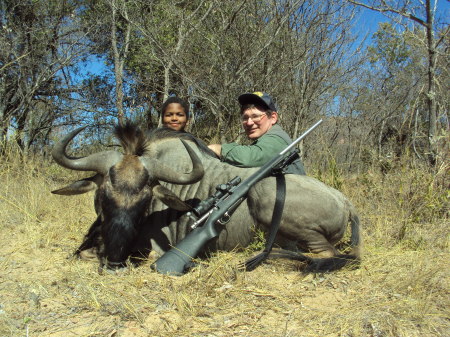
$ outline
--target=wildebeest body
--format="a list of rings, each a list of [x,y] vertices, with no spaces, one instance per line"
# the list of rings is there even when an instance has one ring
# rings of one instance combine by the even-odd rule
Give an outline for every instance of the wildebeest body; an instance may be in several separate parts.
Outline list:
[[[110,167],[107,173],[101,174],[103,178],[98,184],[97,202],[100,206],[99,215],[105,217],[105,210],[114,204],[118,212],[108,215],[116,218],[97,221],[94,225],[102,227],[102,237],[99,241],[106,245],[117,240],[117,236],[125,237],[125,240],[119,239],[121,245],[107,249],[106,260],[122,262],[133,250],[150,248],[162,254],[186,236],[189,231],[190,220],[183,211],[179,211],[166,205],[173,199],[179,199],[192,206],[214,193],[218,184],[225,183],[238,175],[243,181],[258,168],[239,168],[226,164],[206,153],[195,139],[187,142],[200,159],[204,172],[201,180],[187,184],[175,184],[155,179],[155,172],[150,172],[143,162],[154,161],[165,163],[174,171],[183,173],[193,171],[192,158],[179,138],[184,134],[155,130],[145,141],[145,151],[136,151],[144,155],[124,158]],[[333,246],[341,240],[350,220],[353,229],[352,240],[355,247],[353,254],[346,257],[359,258],[359,223],[353,206],[340,192],[311,177],[296,175],[286,175],[286,200],[278,237],[296,242],[302,250],[331,257],[339,254]],[[245,248],[254,238],[253,226],[266,229],[270,226],[276,193],[275,178],[269,177],[260,181],[249,190],[248,197],[239,207],[233,215],[229,223],[220,231],[220,235],[207,246],[208,250],[230,250],[240,246]],[[115,171],[121,180],[120,184],[114,184]],[[164,194],[169,190],[173,195]],[[118,254],[112,249],[119,250]]]

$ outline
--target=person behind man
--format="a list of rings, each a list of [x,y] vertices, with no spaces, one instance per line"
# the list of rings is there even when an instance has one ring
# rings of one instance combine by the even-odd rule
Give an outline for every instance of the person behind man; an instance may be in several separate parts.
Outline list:
[[[240,145],[234,142],[225,144],[210,144],[208,147],[215,152],[218,157],[223,161],[235,166],[242,167],[259,167],[263,165],[282,151],[293,141],[277,122],[278,118],[277,109],[273,100],[267,93],[259,92],[242,94],[238,99],[241,106],[241,119],[244,130],[248,138],[253,141],[250,145]],[[305,170],[303,164],[299,158],[286,168],[286,173],[305,175]]]
[[[189,106],[187,102],[178,97],[172,96],[167,99],[163,104],[161,110],[161,119],[163,126],[167,127],[176,131],[184,131],[187,126],[189,122]]]

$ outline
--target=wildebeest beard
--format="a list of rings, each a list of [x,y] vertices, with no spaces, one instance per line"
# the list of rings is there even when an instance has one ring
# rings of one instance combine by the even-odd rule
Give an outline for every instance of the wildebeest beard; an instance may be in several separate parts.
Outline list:
[[[102,264],[107,264],[123,265],[130,255],[135,244],[137,235],[145,222],[145,210],[148,209],[151,198],[151,194],[144,189],[130,188],[121,190],[123,195],[111,197],[106,195],[106,191],[102,190],[97,197],[101,198],[103,207],[100,215],[101,219],[101,240],[94,240],[94,242],[100,242],[99,255],[102,260]]]

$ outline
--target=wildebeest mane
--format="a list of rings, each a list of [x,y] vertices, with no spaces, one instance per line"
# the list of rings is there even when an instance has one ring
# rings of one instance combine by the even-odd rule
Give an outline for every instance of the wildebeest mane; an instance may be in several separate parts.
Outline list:
[[[152,143],[164,139],[177,138],[185,140],[194,142],[202,153],[212,157],[217,158],[214,152],[210,149],[208,147],[203,141],[197,138],[189,132],[183,131],[176,131],[172,129],[166,127],[162,127],[151,130],[147,132],[147,139],[149,143]]]
[[[127,122],[123,125],[117,125],[114,130],[114,134],[119,141],[126,155],[134,155],[141,156],[146,153],[147,140],[146,135],[137,125],[131,122]]]
[[[209,149],[205,143],[190,133],[185,131],[176,131],[166,127],[156,128],[150,131],[144,132],[134,123],[130,122],[127,122],[123,125],[117,125],[114,130],[114,134],[119,141],[123,149],[125,154],[128,154],[140,156],[144,156],[148,151],[148,146],[153,143],[163,139],[179,138],[194,142],[202,153],[215,158],[218,158],[213,151]]]

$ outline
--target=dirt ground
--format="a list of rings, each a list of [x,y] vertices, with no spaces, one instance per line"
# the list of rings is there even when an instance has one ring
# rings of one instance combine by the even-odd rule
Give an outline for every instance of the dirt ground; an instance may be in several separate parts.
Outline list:
[[[1,231],[0,266],[2,273],[0,288],[0,331],[2,336],[255,336],[445,336],[448,332],[448,298],[434,297],[432,288],[439,286],[448,292],[448,274],[422,262],[430,257],[420,254],[397,252],[404,255],[403,260],[411,268],[407,274],[393,274],[393,268],[365,264],[359,270],[346,270],[328,274],[302,274],[295,263],[279,260],[271,261],[252,272],[240,272],[235,267],[244,257],[242,253],[223,253],[211,259],[207,264],[182,277],[161,276],[149,270],[150,260],[134,270],[118,275],[98,275],[96,263],[67,258],[73,247],[57,241],[45,242],[31,242],[17,246],[15,242],[25,242],[19,237],[25,233],[17,230]],[[434,286],[429,289],[415,289],[415,283],[425,280],[414,280],[414,269],[424,272],[422,276],[433,280]],[[448,254],[431,257],[436,260],[448,260]],[[392,287],[394,278],[399,283]]]
[[[0,174],[3,184],[0,188],[0,318],[0,336],[111,336],[130,337],[153,336],[201,336],[208,337],[231,336],[267,337],[276,336],[377,336],[449,336],[450,326],[448,226],[444,219],[436,223],[417,223],[408,230],[401,242],[391,244],[387,238],[392,237],[391,230],[398,221],[393,215],[377,213],[373,204],[359,203],[365,238],[364,256],[361,267],[355,270],[347,269],[325,274],[304,274],[299,263],[283,260],[269,261],[252,272],[240,272],[236,266],[248,256],[249,252],[219,253],[182,277],[161,275],[149,270],[153,257],[138,267],[117,275],[99,274],[97,263],[71,259],[71,254],[80,243],[85,232],[95,217],[92,205],[92,194],[73,197],[52,196],[48,191],[62,184],[51,180],[54,174],[30,178],[29,173],[18,174],[4,171]]]

